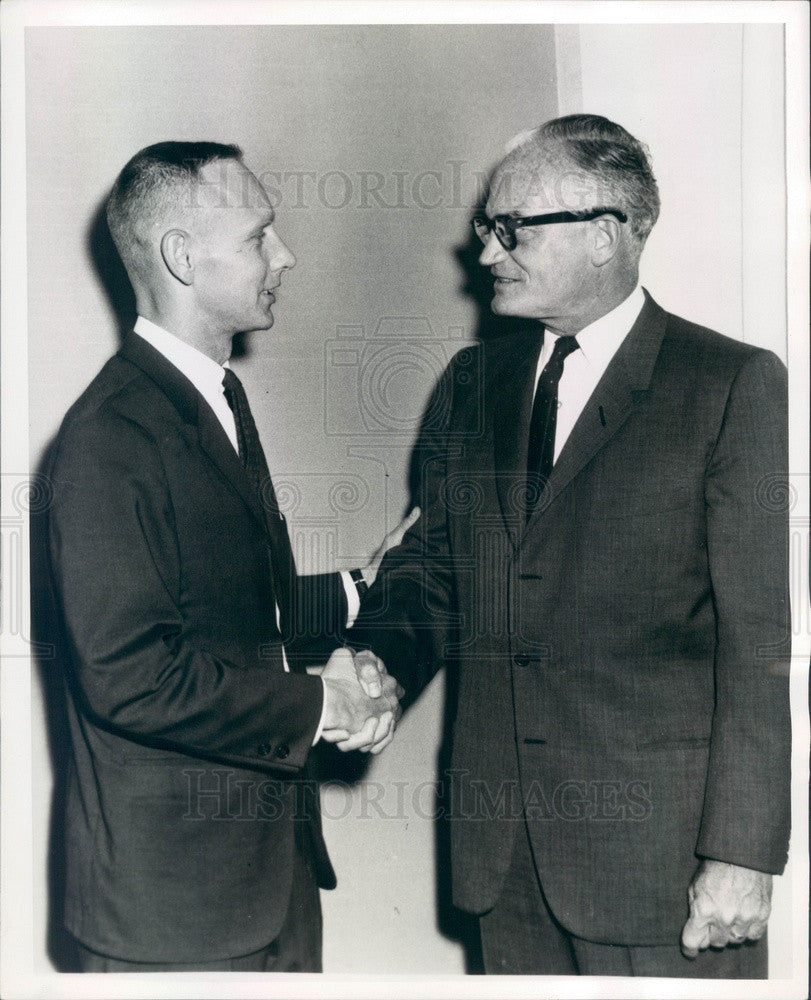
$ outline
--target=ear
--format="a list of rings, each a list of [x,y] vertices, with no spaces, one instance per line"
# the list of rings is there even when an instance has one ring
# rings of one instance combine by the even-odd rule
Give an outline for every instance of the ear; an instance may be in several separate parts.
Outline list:
[[[620,222],[612,216],[605,216],[594,220],[591,225],[592,243],[592,262],[598,267],[606,264],[615,256],[619,249],[621,236]]]
[[[191,285],[194,281],[194,267],[191,259],[189,234],[185,230],[173,229],[166,232],[162,238],[160,246],[163,260],[167,268],[175,278],[185,285]]]

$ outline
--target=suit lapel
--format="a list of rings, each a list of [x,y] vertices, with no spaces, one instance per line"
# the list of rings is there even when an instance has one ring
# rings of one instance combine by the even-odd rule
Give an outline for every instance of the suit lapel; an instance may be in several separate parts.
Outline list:
[[[122,357],[138,367],[157,384],[173,404],[184,421],[196,427],[201,448],[230,488],[241,498],[263,529],[267,532],[267,523],[259,499],[252,488],[241,462],[212,410],[191,382],[157,350],[136,334],[128,335],[118,353]]]
[[[543,341],[542,330],[523,334],[509,345],[509,354],[505,361],[508,370],[497,383],[493,420],[494,465],[497,491],[504,521],[513,545],[517,545],[524,527],[525,513],[526,464],[529,425],[533,399],[534,377]]]
[[[646,301],[634,325],[612,360],[579,417],[554,466],[544,494],[529,522],[529,527],[538,519],[561,492],[614,436],[645,397],[664,334],[666,323],[666,314],[645,291]]]

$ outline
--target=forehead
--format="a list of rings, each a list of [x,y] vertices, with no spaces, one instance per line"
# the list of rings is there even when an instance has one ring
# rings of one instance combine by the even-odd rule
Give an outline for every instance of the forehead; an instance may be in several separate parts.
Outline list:
[[[534,143],[527,148],[520,147],[508,155],[496,169],[491,180],[486,210],[488,215],[516,215],[529,216],[561,211],[585,211],[600,204],[599,183],[596,178],[567,160],[553,147],[544,147]]]
[[[254,174],[238,160],[214,160],[200,169],[197,190],[197,204],[207,217],[244,221],[265,218],[269,224],[273,219],[273,209],[266,192]]]
[[[487,213],[492,216],[499,214],[529,214],[529,208],[534,209],[539,201],[545,201],[544,207],[538,211],[546,210],[549,203],[549,194],[554,192],[554,179],[548,166],[540,163],[534,163],[529,160],[508,156],[496,169],[491,179],[487,204]]]

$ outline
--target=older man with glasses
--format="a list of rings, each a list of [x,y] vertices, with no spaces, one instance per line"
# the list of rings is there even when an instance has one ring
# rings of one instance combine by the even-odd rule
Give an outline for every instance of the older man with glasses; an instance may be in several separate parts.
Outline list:
[[[786,510],[766,497],[763,486],[786,474],[786,372],[776,356],[668,314],[638,285],[639,258],[660,210],[658,189],[645,148],[621,126],[591,114],[550,121],[519,139],[495,172],[484,213],[472,220],[494,281],[493,312],[527,320],[525,329],[458,354],[447,374],[445,416],[420,457],[422,518],[386,560],[362,607],[356,634],[382,658],[413,699],[443,662],[457,673],[449,794],[454,902],[479,917],[485,968],[490,973],[577,974],[763,978],[767,968],[764,934],[769,913],[772,876],[784,869],[789,835],[789,620]]]

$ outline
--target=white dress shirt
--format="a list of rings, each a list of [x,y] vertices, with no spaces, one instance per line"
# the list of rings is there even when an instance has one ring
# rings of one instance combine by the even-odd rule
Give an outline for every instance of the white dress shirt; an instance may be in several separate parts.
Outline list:
[[[238,452],[238,443],[234,415],[225,398],[223,382],[225,369],[230,367],[228,360],[223,367],[208,356],[149,320],[139,316],[134,327],[135,332],[157,350],[191,382],[206,401],[222,426],[234,449]]]
[[[228,361],[222,366],[198,350],[149,320],[139,316],[134,327],[135,332],[157,350],[189,380],[203,397],[219,421],[234,449],[238,454],[238,442],[234,415],[225,397],[223,382],[225,368],[230,367]],[[355,616],[359,607],[359,599],[355,585],[348,573],[341,573],[348,600],[354,599]],[[321,718],[313,741],[313,745],[319,740],[322,732],[326,710],[326,690],[324,690]],[[285,651],[282,645],[282,658],[285,671],[290,671]],[[275,611],[277,624],[281,632],[280,611],[277,603]],[[353,605],[350,600],[350,616]]]
[[[554,462],[558,459],[561,451],[586,404],[612,359],[634,324],[644,304],[644,294],[638,284],[633,292],[617,307],[580,331],[576,336],[579,348],[566,357],[558,388],[558,405],[554,452]],[[558,336],[547,329],[544,335],[544,341],[535,376],[536,391],[541,372],[550,359]]]

